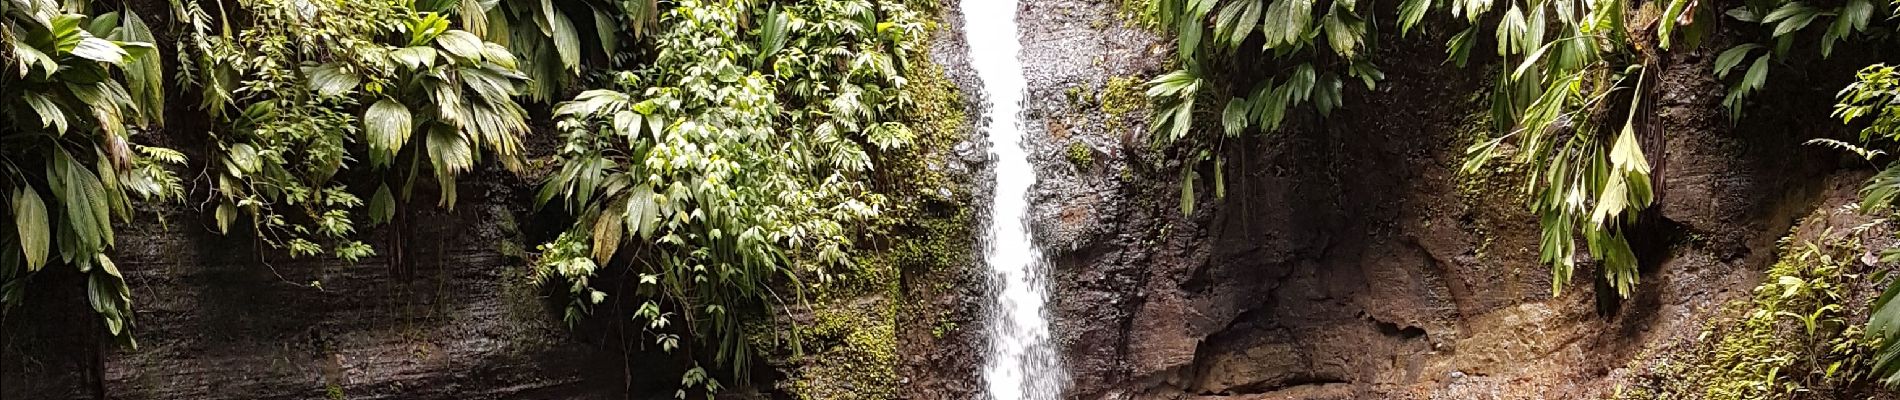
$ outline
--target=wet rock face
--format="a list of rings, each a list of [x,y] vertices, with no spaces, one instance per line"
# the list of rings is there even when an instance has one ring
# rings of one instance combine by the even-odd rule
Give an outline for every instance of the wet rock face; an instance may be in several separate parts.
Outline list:
[[[243,231],[220,237],[203,214],[187,209],[161,210],[169,223],[161,226],[148,218],[121,231],[115,255],[135,294],[138,350],[38,339],[91,332],[92,314],[82,305],[58,314],[41,312],[43,306],[63,307],[81,297],[60,293],[37,293],[12,319],[53,326],[16,336],[5,357],[4,398],[29,399],[92,395],[91,370],[103,372],[100,389],[114,399],[509,398],[620,398],[627,387],[620,358],[575,339],[527,276],[526,261],[504,255],[502,248],[521,245],[514,221],[530,184],[504,173],[490,172],[463,181],[464,200],[454,212],[429,207],[434,199],[419,199],[410,218],[407,266],[391,267],[389,252],[353,265],[322,259],[291,259],[259,255],[262,243],[253,243]],[[379,228],[373,238],[381,249],[393,227]],[[107,349],[101,358],[86,357],[93,349]],[[46,377],[63,383],[44,385]]]
[[[903,271],[904,306],[899,310],[897,339],[901,393],[904,398],[922,400],[955,400],[980,398],[984,343],[983,310],[990,295],[986,293],[981,236],[995,182],[987,137],[978,130],[987,103],[980,81],[970,67],[968,44],[960,33],[963,19],[957,0],[945,0],[939,3],[943,17],[940,30],[932,32],[929,57],[938,64],[963,98],[964,113],[969,123],[963,138],[937,160],[928,161],[933,168],[940,168],[958,179],[970,195],[966,206],[971,214],[972,232],[979,238],[968,251],[969,264],[941,270]]]
[[[1833,155],[1791,147],[1834,128],[1819,118],[1778,117],[1736,129],[1719,106],[1723,86],[1704,77],[1718,45],[1676,58],[1661,71],[1659,119],[1668,133],[1665,218],[1675,236],[1652,243],[1667,254],[1659,266],[1646,267],[1639,293],[1612,316],[1596,315],[1588,264],[1576,271],[1577,280],[1553,297],[1548,267],[1538,262],[1538,227],[1520,197],[1522,172],[1505,162],[1473,176],[1457,173],[1467,146],[1491,128],[1485,112],[1486,75],[1442,64],[1445,31],[1407,39],[1387,37],[1378,57],[1387,76],[1374,91],[1357,85],[1345,91],[1346,106],[1324,120],[1305,114],[1281,132],[1225,141],[1226,198],[1214,199],[1204,178],[1194,215],[1180,214],[1180,166],[1151,151],[1139,116],[1116,116],[1097,101],[1111,77],[1133,75],[1143,80],[1161,70],[1165,43],[1120,21],[1113,2],[1027,0],[1021,15],[1029,88],[1030,140],[1040,180],[1032,192],[1034,227],[1053,265],[1053,318],[1072,378],[1069,396],[1078,399],[1600,398],[1612,386],[1608,376],[1653,342],[1692,334],[1719,304],[1733,298],[1773,256],[1773,241],[1815,203]],[[1788,93],[1786,107],[1825,109],[1827,94]],[[1094,157],[1078,163],[1076,145]]]

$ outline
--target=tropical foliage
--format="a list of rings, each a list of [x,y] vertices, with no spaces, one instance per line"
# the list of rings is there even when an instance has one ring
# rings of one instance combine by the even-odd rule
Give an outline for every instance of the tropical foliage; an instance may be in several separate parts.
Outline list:
[[[802,298],[798,293],[774,293],[773,287],[799,288],[798,279],[830,280],[829,268],[847,266],[857,226],[878,215],[885,199],[867,187],[872,149],[892,149],[907,145],[914,136],[906,125],[891,121],[894,113],[911,103],[899,65],[920,27],[915,15],[900,4],[857,0],[775,5],[687,0],[671,4],[651,35],[659,56],[646,66],[616,74],[616,88],[586,91],[555,109],[566,146],[536,202],[556,205],[577,216],[578,223],[543,249],[542,278],[561,277],[569,286],[574,301],[567,314],[572,322],[607,297],[590,281],[603,266],[630,262],[638,277],[639,307],[635,314],[662,349],[675,349],[682,333],[716,351],[710,359],[743,372],[754,351],[745,327],[770,305]]]
[[[522,57],[521,70],[531,78],[526,84],[525,95],[538,102],[558,101],[564,88],[573,87],[589,56],[607,60],[611,63],[630,61],[639,49],[619,43],[643,37],[658,20],[660,3],[656,0],[601,0],[577,1],[525,0],[484,1],[472,0],[437,0],[455,2],[463,26],[482,38],[505,45],[509,51]],[[583,43],[593,43],[599,46],[587,46]],[[587,25],[594,27],[588,33]]]
[[[137,144],[134,136],[163,122],[163,79],[149,28],[137,14],[112,12],[89,17],[86,2],[55,3],[49,0],[10,0],[0,3],[0,37],[6,44],[4,72],[0,72],[0,113],[8,121],[0,131],[0,187],[7,206],[0,214],[8,229],[0,233],[0,299],[8,309],[19,305],[35,274],[52,267],[74,268],[86,277],[87,299],[111,334],[130,344],[132,296],[120,272],[106,252],[115,242],[113,222],[132,219],[132,195],[147,200],[181,200],[181,181],[165,167],[184,163],[184,155],[168,149]]]
[[[1811,59],[1817,55],[1823,58],[1831,57],[1837,45],[1844,43],[1863,42],[1878,43],[1892,41],[1892,28],[1888,23],[1897,11],[1890,2],[1867,0],[1852,0],[1822,3],[1784,0],[1749,0],[1741,6],[1726,10],[1725,16],[1736,21],[1761,26],[1755,33],[1756,41],[1739,44],[1726,50],[1718,56],[1715,65],[1716,77],[1732,82],[1723,104],[1735,116],[1739,117],[1749,96],[1765,86],[1769,72],[1775,65],[1791,65],[1796,61]],[[1812,55],[1807,49],[1819,49]]]
[[[1559,293],[1569,282],[1576,264],[1577,237],[1582,238],[1589,255],[1600,263],[1603,277],[1619,296],[1627,298],[1639,280],[1636,254],[1630,246],[1627,231],[1656,198],[1642,141],[1660,134],[1645,122],[1651,70],[1657,65],[1659,48],[1670,46],[1671,30],[1693,18],[1685,18],[1684,1],[1672,2],[1668,11],[1657,10],[1654,2],[1635,9],[1621,0],[1570,2],[1557,1],[1526,5],[1522,12],[1516,3],[1500,17],[1498,55],[1508,60],[1519,56],[1516,66],[1497,78],[1492,98],[1494,119],[1514,122],[1499,137],[1474,145],[1464,170],[1475,173],[1497,154],[1499,144],[1513,140],[1518,147],[1514,159],[1534,171],[1524,187],[1542,227],[1540,259],[1552,266],[1553,293]],[[1476,25],[1452,41],[1453,57],[1462,62]],[[1699,29],[1693,29],[1689,42],[1699,41]],[[1548,33],[1543,26],[1560,27]]]
[[[1640,111],[1647,95],[1648,68],[1676,35],[1693,47],[1709,24],[1697,24],[1692,1],[1671,1],[1662,10],[1653,2],[1638,7],[1624,0],[1553,0],[1512,2],[1407,0],[1400,5],[1396,19],[1402,35],[1411,33],[1435,11],[1447,13],[1463,29],[1448,42],[1448,63],[1466,65],[1479,38],[1491,26],[1497,56],[1506,65],[1494,79],[1492,116],[1501,135],[1473,146],[1466,171],[1482,170],[1507,140],[1517,145],[1513,158],[1539,172],[1524,187],[1543,228],[1542,260],[1553,268],[1553,292],[1566,286],[1577,263],[1578,236],[1593,259],[1602,262],[1606,280],[1625,298],[1638,281],[1636,259],[1624,232],[1653,201],[1650,167],[1638,140],[1661,133],[1645,131]],[[1199,162],[1213,159],[1215,197],[1223,196],[1225,164],[1217,144],[1248,131],[1274,132],[1309,101],[1320,118],[1342,105],[1343,81],[1356,79],[1371,91],[1384,76],[1367,55],[1375,46],[1371,7],[1338,0],[1316,10],[1315,2],[1303,0],[1160,0],[1148,3],[1151,16],[1176,37],[1180,69],[1154,79],[1147,94],[1156,102],[1155,137],[1164,143],[1186,143],[1192,164],[1183,170],[1182,210],[1191,212]],[[1194,122],[1220,120],[1220,136],[1196,139]]]
[[[219,200],[215,213],[219,229],[228,232],[242,217],[263,242],[298,256],[329,254],[350,262],[375,253],[372,247],[353,237],[364,213],[372,224],[389,221],[409,199],[425,162],[439,189],[439,204],[450,208],[456,201],[456,178],[489,154],[511,168],[520,168],[521,136],[527,132],[524,109],[513,99],[527,77],[517,71],[518,60],[506,48],[450,26],[449,5],[392,1],[315,2],[292,0],[259,0],[238,2],[250,20],[235,31],[221,2],[215,20],[195,0],[179,0],[174,8],[191,29],[179,55],[192,67],[180,70],[187,82],[199,83],[204,101],[200,106],[223,123],[211,135],[222,151],[213,168]],[[334,178],[364,157],[375,171],[391,171],[368,201]],[[363,141],[368,154],[352,153],[352,143]]]
[[[1891,149],[1900,142],[1900,101],[1900,71],[1896,67],[1878,64],[1860,70],[1857,81],[1842,91],[1834,115],[1847,123],[1865,124],[1860,136],[1861,142],[1873,148],[1831,140],[1816,141],[1849,150],[1871,161],[1888,154],[1883,149]],[[1872,314],[1868,322],[1867,332],[1879,339],[1880,346],[1874,364],[1874,376],[1888,386],[1900,385],[1900,303],[1892,302],[1900,292],[1900,285],[1889,283],[1886,290],[1871,307]],[[1862,197],[1861,210],[1871,212],[1890,212],[1900,197],[1900,164],[1889,161],[1887,166],[1867,182],[1860,192]],[[1883,262],[1900,261],[1900,248],[1889,248],[1879,256]]]
[[[1750,296],[1727,304],[1720,316],[1709,321],[1695,341],[1680,343],[1690,351],[1670,351],[1635,357],[1630,362],[1640,378],[1631,385],[1618,387],[1613,397],[1620,400],[1690,398],[1718,400],[1867,398],[1870,370],[1875,358],[1872,347],[1878,339],[1867,336],[1862,325],[1854,323],[1854,308],[1873,299],[1862,289],[1870,265],[1862,261],[1862,240],[1874,228],[1888,225],[1883,218],[1847,229],[1792,234],[1781,241],[1781,259],[1768,269]],[[1805,221],[1803,230],[1827,226],[1827,219]]]
[[[1330,2],[1318,10],[1313,0],[1156,0],[1145,3],[1145,17],[1176,37],[1177,69],[1151,80],[1147,95],[1157,104],[1151,124],[1157,141],[1188,143],[1193,166],[1213,158],[1215,165],[1213,178],[1216,197],[1225,197],[1224,160],[1220,155],[1219,138],[1236,137],[1253,128],[1265,133],[1275,131],[1304,104],[1311,103],[1322,116],[1340,106],[1345,79],[1357,79],[1370,90],[1384,77],[1369,57],[1371,26],[1366,17],[1372,6],[1362,10],[1356,0]],[[1192,212],[1196,182],[1201,179],[1197,167],[1182,169],[1182,211]],[[1196,140],[1195,120],[1219,120],[1219,135]]]

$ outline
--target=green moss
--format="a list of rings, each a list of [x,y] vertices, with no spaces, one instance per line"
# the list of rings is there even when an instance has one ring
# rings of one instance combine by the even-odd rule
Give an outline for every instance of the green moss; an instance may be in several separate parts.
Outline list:
[[[940,322],[933,328],[932,333],[933,337],[938,338],[942,338],[955,331],[960,326],[954,321],[944,320]]]
[[[964,99],[953,82],[949,80],[942,67],[920,53],[908,59],[906,72],[915,106],[905,112],[902,118],[916,134],[915,145],[879,155],[878,192],[886,197],[888,208],[865,228],[858,250],[851,252],[850,270],[833,276],[834,282],[808,282],[808,290],[819,300],[895,293],[902,269],[909,265],[943,265],[946,254],[965,252],[958,238],[967,236],[968,220],[960,209],[970,196],[965,185],[939,165],[933,168],[931,163],[940,163],[951,158],[954,146],[965,138],[969,126]]]
[[[1149,11],[1154,0],[1117,0],[1118,15],[1130,26],[1153,30],[1159,29],[1159,24],[1153,14]]]
[[[1093,165],[1093,155],[1094,151],[1086,144],[1079,141],[1071,142],[1066,153],[1068,161],[1078,169],[1087,169]]]
[[[1873,354],[1873,344],[1848,311],[1864,309],[1866,294],[1853,292],[1858,275],[1846,271],[1855,265],[1853,257],[1860,247],[1857,239],[1847,238],[1817,244],[1806,243],[1783,250],[1783,257],[1769,270],[1751,298],[1728,304],[1721,317],[1708,324],[1699,340],[1678,353],[1637,357],[1633,370],[1644,371],[1634,384],[1620,387],[1612,394],[1618,399],[1700,398],[1714,400],[1773,399],[1821,399],[1844,398],[1867,381],[1864,372]]]
[[[326,386],[326,392],[325,397],[329,400],[344,400],[346,397],[341,387],[333,383]]]
[[[1107,116],[1106,131],[1113,133],[1119,133],[1126,127],[1128,121],[1146,114],[1151,105],[1144,92],[1145,80],[1137,76],[1113,76],[1108,79],[1099,97],[1102,111]]]
[[[1070,104],[1079,105],[1085,105],[1093,100],[1093,95],[1086,87],[1080,86],[1071,86],[1064,90],[1065,97]]]
[[[903,277],[914,274],[921,276],[970,264],[974,260],[975,220],[967,205],[973,197],[968,183],[941,164],[954,159],[954,146],[966,137],[969,127],[964,98],[940,67],[921,52],[906,60],[908,87],[915,105],[901,116],[917,135],[914,145],[875,155],[878,168],[875,190],[887,199],[885,212],[865,226],[850,256],[849,270],[831,275],[831,281],[806,280],[805,293],[811,302],[812,320],[800,333],[802,355],[786,356],[792,366],[778,388],[797,399],[899,399],[901,379],[897,372],[900,360],[896,345],[899,315],[928,315],[935,311],[905,308],[918,306],[904,299]],[[791,354],[789,343],[780,344],[780,354]],[[936,332],[955,328],[939,325]],[[932,28],[931,35],[942,33]]]
[[[815,308],[817,321],[807,334],[810,340],[819,346],[797,361],[801,365],[790,381],[789,390],[800,399],[813,400],[893,399],[898,397],[900,378],[897,374],[898,361],[896,341],[896,301],[878,298],[855,304],[829,304]]]

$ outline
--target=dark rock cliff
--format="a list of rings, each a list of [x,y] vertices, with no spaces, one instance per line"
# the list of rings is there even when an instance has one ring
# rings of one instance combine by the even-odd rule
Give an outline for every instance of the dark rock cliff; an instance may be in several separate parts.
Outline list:
[[[1746,293],[1775,255],[1775,241],[1811,209],[1843,204],[1852,194],[1853,172],[1837,172],[1839,154],[1800,143],[1844,131],[1825,117],[1839,79],[1793,78],[1738,126],[1719,107],[1724,87],[1707,73],[1720,44],[1675,57],[1663,68],[1657,108],[1667,139],[1665,235],[1648,243],[1666,251],[1660,263],[1646,268],[1638,293],[1610,317],[1596,314],[1588,266],[1554,298],[1547,267],[1537,262],[1538,227],[1520,196],[1521,171],[1506,163],[1474,176],[1458,174],[1466,148],[1490,127],[1484,113],[1488,74],[1446,65],[1439,45],[1451,32],[1433,32],[1405,40],[1389,32],[1378,57],[1387,76],[1373,91],[1355,86],[1346,92],[1347,107],[1324,120],[1308,115],[1283,132],[1226,141],[1225,199],[1213,197],[1212,164],[1202,166],[1194,214],[1181,215],[1178,158],[1150,146],[1140,115],[1115,114],[1116,79],[1154,76],[1167,53],[1157,38],[1125,24],[1113,2],[1026,1],[1022,16],[1032,87],[1030,96],[1039,173],[1037,227],[1055,265],[1055,316],[1073,378],[1072,399],[1603,398],[1615,385],[1613,375],[1646,348],[1696,333],[1722,304]]]
[[[1022,15],[1032,156],[1042,180],[1033,191],[1035,229],[1051,261],[1055,326],[1072,376],[1071,399],[1601,398],[1629,373],[1624,366],[1665,341],[1692,338],[1721,305],[1744,295],[1775,256],[1775,243],[1802,216],[1846,202],[1861,171],[1841,171],[1831,150],[1799,146],[1809,138],[1840,134],[1825,112],[1838,81],[1790,77],[1742,124],[1732,124],[1720,108],[1722,85],[1707,78],[1716,45],[1672,59],[1664,68],[1657,109],[1667,135],[1666,258],[1646,271],[1636,296],[1612,316],[1596,315],[1586,277],[1553,298],[1547,268],[1537,262],[1536,224],[1518,198],[1521,172],[1507,164],[1471,177],[1456,173],[1465,149],[1490,123],[1481,112],[1485,75],[1441,64],[1445,32],[1429,32],[1380,50],[1387,78],[1375,90],[1349,89],[1346,107],[1325,120],[1306,116],[1283,133],[1236,139],[1226,145],[1225,198],[1214,199],[1211,181],[1202,179],[1193,214],[1180,213],[1179,162],[1149,144],[1139,83],[1165,68],[1166,44],[1147,31],[1128,25],[1113,1],[1025,0]],[[544,230],[526,207],[534,180],[492,171],[464,179],[463,202],[452,212],[417,206],[408,268],[391,268],[380,258],[353,265],[267,256],[241,234],[219,237],[195,205],[154,210],[167,218],[125,226],[117,254],[137,299],[138,350],[118,349],[84,333],[94,321],[70,276],[43,273],[27,306],[10,315],[0,347],[0,399],[118,398],[123,399],[522,399],[671,398],[676,372],[641,370],[598,330],[568,331],[528,279],[518,251]],[[980,264],[957,268],[904,270],[897,291],[847,303],[893,310],[897,396],[918,399],[979,399],[984,293]],[[966,113],[978,116],[984,97],[965,61],[967,43],[948,29],[933,41],[931,56],[964,94]],[[983,140],[963,140],[936,165],[972,182],[988,181]],[[975,182],[962,215],[981,221],[986,190]],[[953,1],[945,4],[943,27],[955,27],[961,19]],[[791,371],[814,364],[773,363]]]

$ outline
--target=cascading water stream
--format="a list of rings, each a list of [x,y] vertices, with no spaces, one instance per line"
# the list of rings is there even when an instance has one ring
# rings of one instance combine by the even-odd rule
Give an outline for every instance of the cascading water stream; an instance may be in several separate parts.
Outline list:
[[[993,300],[987,312],[989,350],[983,372],[988,400],[1059,400],[1066,375],[1051,337],[1045,304],[1048,298],[1040,250],[1035,247],[1025,222],[1028,207],[1027,190],[1037,181],[1023,144],[1023,130],[1019,120],[1023,96],[1027,85],[1019,55],[1020,46],[1016,21],[1018,0],[962,0],[960,6],[965,19],[965,32],[973,66],[990,100],[987,131],[995,164],[996,181],[991,207],[991,223],[987,231],[986,262],[991,271]]]

